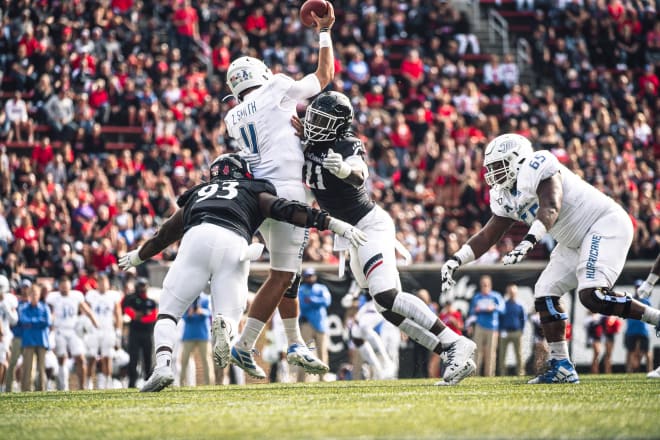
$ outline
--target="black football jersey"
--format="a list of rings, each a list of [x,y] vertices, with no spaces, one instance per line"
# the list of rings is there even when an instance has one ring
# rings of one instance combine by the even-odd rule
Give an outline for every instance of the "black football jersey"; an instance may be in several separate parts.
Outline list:
[[[303,169],[303,178],[305,182],[311,189],[320,207],[328,212],[331,216],[342,220],[354,225],[369,212],[373,209],[375,204],[371,199],[364,184],[359,187],[355,187],[339,178],[321,166],[330,148],[335,152],[341,154],[344,159],[353,156],[358,156],[364,159],[365,151],[362,142],[357,138],[350,136],[330,142],[309,143],[304,153],[305,161]]]
[[[232,230],[246,238],[249,243],[252,237],[265,218],[260,209],[259,202],[259,194],[263,191],[276,195],[276,189],[269,181],[261,179],[242,179],[238,180],[217,180],[200,184],[186,191],[177,201],[178,206],[184,209],[184,233],[192,227],[204,223],[211,223]]]

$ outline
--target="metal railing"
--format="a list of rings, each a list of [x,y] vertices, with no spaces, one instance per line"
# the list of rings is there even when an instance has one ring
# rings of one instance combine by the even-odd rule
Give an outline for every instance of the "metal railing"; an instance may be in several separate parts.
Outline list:
[[[516,60],[518,67],[521,72],[531,66],[531,56],[530,58],[531,48],[529,42],[524,38],[518,38],[516,45]]]
[[[502,42],[503,53],[507,55],[510,51],[509,42],[509,26],[507,21],[494,9],[490,9],[488,15],[488,25],[489,41],[494,44],[496,35],[501,38]]]

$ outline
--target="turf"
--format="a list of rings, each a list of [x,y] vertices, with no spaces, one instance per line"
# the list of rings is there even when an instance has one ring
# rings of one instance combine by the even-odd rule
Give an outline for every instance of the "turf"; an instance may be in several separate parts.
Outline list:
[[[280,384],[218,387],[170,388],[155,394],[141,394],[133,390],[60,393],[0,394],[0,439],[174,439],[217,438],[266,439],[387,438],[396,439],[449,438],[548,438],[604,439],[609,438],[660,438],[660,381],[647,380],[643,374],[632,375],[582,376],[580,385],[527,385],[519,378],[469,378],[456,387],[433,387],[433,380],[413,380],[300,384]]]

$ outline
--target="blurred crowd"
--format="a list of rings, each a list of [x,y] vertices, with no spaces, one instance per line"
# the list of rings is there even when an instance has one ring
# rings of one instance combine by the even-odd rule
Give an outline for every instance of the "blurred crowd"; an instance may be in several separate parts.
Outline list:
[[[318,50],[316,32],[302,27],[297,14],[300,1],[276,2],[200,0],[107,0],[68,2],[1,1],[0,64],[3,103],[0,107],[0,230],[1,268],[15,285],[23,277],[72,277],[76,289],[86,292],[100,273],[117,274],[117,256],[139,245],[174,211],[177,194],[205,177],[210,160],[238,146],[226,136],[222,118],[233,102],[224,81],[229,62],[240,53],[263,58],[272,70],[298,78],[315,70]],[[396,223],[399,240],[409,248],[415,262],[441,262],[458,249],[489,215],[487,188],[483,179],[483,147],[493,136],[509,130],[528,136],[538,149],[550,149],[564,164],[626,207],[636,227],[630,258],[653,258],[660,250],[660,134],[657,65],[660,46],[660,25],[649,3],[562,2],[561,8],[540,3],[532,44],[533,66],[540,79],[535,86],[521,83],[519,68],[512,56],[483,55],[469,16],[444,0],[393,1],[389,0],[335,1],[337,20],[332,32],[336,58],[336,76],[332,87],[349,95],[355,108],[355,129],[366,145],[371,175],[369,185],[374,198],[389,210]],[[306,261],[335,263],[330,236],[313,232],[305,255]],[[109,128],[135,128],[137,133],[128,148],[109,149]],[[482,259],[495,262],[517,241],[516,230]],[[177,251],[172,247],[159,258],[172,259]]]

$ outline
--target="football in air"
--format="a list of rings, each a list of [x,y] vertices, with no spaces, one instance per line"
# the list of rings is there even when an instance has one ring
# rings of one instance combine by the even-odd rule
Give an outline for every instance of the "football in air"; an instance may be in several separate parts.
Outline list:
[[[309,27],[313,27],[315,23],[312,16],[311,12],[313,11],[318,17],[322,17],[326,15],[328,11],[328,3],[324,0],[307,0],[302,6],[300,10],[300,17],[301,21],[305,26]]]

